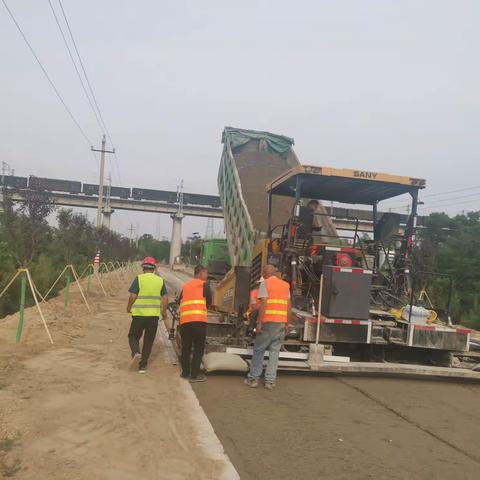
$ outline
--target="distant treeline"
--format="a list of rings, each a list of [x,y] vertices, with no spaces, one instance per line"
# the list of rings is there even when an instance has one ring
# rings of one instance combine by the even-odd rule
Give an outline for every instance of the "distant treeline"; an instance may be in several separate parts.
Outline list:
[[[73,264],[80,274],[88,264],[93,262],[94,254],[100,249],[102,261],[124,261],[138,257],[138,249],[131,245],[128,238],[105,228],[98,229],[83,215],[68,209],[56,209],[45,191],[37,190],[26,191],[26,202],[19,204],[14,204],[7,192],[5,192],[0,215],[0,292],[19,267],[28,267],[37,286],[41,293],[46,293],[66,264]],[[18,310],[20,291],[17,281],[0,301],[0,318]],[[50,226],[46,219],[56,211],[57,226]],[[57,288],[62,289],[66,284],[62,280]],[[27,301],[31,305],[33,300],[28,294]]]
[[[471,213],[458,215],[452,218],[443,213],[434,213],[430,214],[425,228],[419,230],[418,236],[419,240],[415,252],[414,270],[448,274],[453,280],[452,314],[454,323],[460,323],[480,330],[480,211]],[[426,275],[418,275],[417,282],[419,287],[425,286],[433,304],[442,308],[446,308],[448,297],[449,278],[445,278]]]
[[[159,262],[169,262],[170,242],[166,240],[155,240],[151,234],[144,234],[134,246],[126,237],[105,228],[97,229],[85,216],[66,209],[57,210],[45,191],[38,190],[26,191],[26,202],[15,205],[5,191],[0,220],[0,291],[20,266],[28,266],[41,293],[46,292],[66,264],[72,263],[80,273],[92,261],[96,251],[101,250],[102,261],[126,261],[151,256]],[[449,278],[421,275],[414,272],[425,271],[447,274],[453,279],[452,314],[454,322],[480,329],[480,211],[450,217],[443,213],[431,213],[426,223],[426,227],[418,230],[413,269],[418,291],[424,287],[436,308],[445,309],[447,305]],[[17,310],[19,301],[19,286],[17,283],[0,302],[0,318]],[[200,257],[200,237],[192,237],[182,245],[182,257],[194,264]],[[57,214],[57,226],[48,225],[47,219],[55,210]],[[59,288],[63,288],[64,283],[60,282]]]

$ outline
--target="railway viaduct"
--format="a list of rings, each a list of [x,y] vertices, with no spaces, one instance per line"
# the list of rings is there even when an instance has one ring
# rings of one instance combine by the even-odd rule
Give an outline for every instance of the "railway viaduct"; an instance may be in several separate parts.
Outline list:
[[[191,216],[217,218],[223,218],[223,211],[221,207],[209,205],[202,205],[183,203],[129,198],[117,198],[111,197],[103,208],[103,223],[108,229],[110,226],[111,214],[116,210],[158,213],[171,215],[172,225],[170,259],[170,265],[174,263],[175,258],[179,256],[181,251],[182,231],[182,221],[185,216]],[[361,232],[373,232],[372,215],[370,211],[364,210],[334,207],[328,209],[334,224],[338,230],[350,230],[358,228]],[[98,203],[98,197],[93,195],[78,194],[50,191],[50,195],[57,206],[88,208],[97,209]],[[20,190],[13,190],[12,195],[13,200],[21,202],[23,198]],[[401,225],[405,225],[408,217],[402,214]],[[186,198],[202,195],[184,193]],[[418,217],[418,226],[422,225],[422,217]],[[167,191],[157,191],[161,195]],[[0,189],[0,201],[2,196]]]

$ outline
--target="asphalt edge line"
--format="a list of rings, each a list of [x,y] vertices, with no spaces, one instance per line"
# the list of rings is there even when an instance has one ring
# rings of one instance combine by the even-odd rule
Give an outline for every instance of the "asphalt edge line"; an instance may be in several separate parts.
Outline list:
[[[196,433],[196,439],[199,446],[204,452],[206,456],[212,460],[221,464],[224,470],[218,480],[240,480],[240,477],[213,428],[205,412],[199,402],[197,397],[190,384],[183,380],[181,387],[187,401],[192,405],[191,416]],[[174,350],[171,342],[166,334],[166,330],[164,325],[159,329],[161,333],[160,338],[162,345],[167,352]]]

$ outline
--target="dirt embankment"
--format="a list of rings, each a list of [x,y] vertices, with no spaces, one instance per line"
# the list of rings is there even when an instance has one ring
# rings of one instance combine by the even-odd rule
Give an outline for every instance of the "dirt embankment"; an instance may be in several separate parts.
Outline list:
[[[27,309],[24,334],[20,345],[15,345],[16,315],[0,320],[0,477],[30,480],[164,480],[236,478],[230,467],[188,383],[179,378],[177,368],[170,362],[160,334],[155,343],[147,372],[144,376],[128,370],[129,352],[127,337],[130,318],[125,312],[127,289],[133,275],[123,280],[114,280],[110,286],[107,298],[98,291],[89,295],[93,313],[89,315],[79,296],[72,288],[72,304],[65,312],[62,297],[51,301],[44,311],[56,345],[51,346],[35,309]]]

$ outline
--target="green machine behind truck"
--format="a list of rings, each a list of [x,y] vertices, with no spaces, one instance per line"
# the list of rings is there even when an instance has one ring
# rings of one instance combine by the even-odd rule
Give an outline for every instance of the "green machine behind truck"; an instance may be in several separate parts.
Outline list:
[[[209,272],[209,277],[216,279],[223,278],[230,268],[230,260],[227,242],[227,239],[217,238],[212,238],[208,239],[204,239],[202,243],[201,258],[200,256],[201,264],[207,267]]]

